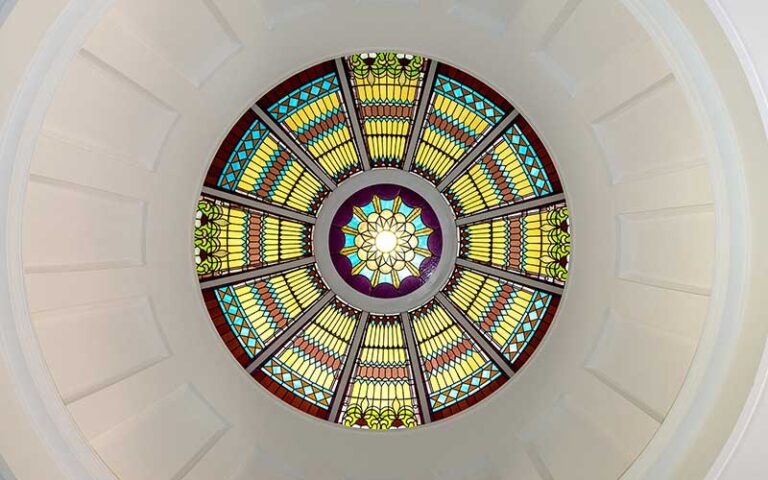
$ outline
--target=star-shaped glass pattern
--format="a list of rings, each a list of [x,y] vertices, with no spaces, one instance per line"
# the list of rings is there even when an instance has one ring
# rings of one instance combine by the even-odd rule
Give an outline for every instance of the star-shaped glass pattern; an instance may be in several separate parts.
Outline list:
[[[399,195],[390,200],[384,200],[374,194],[372,201],[362,207],[354,206],[351,220],[341,229],[346,240],[341,251],[352,263],[351,275],[362,275],[369,279],[372,288],[388,282],[398,289],[402,279],[410,276],[419,277],[421,263],[432,256],[427,244],[433,229],[425,225],[422,219],[422,208],[413,208],[405,204]]]

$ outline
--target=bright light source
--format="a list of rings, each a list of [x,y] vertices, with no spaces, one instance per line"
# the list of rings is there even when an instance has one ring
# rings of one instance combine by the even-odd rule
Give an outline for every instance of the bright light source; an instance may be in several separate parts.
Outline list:
[[[377,249],[382,252],[387,253],[392,251],[396,248],[397,244],[397,239],[396,235],[392,232],[388,230],[383,230],[378,233],[375,239],[375,244]]]

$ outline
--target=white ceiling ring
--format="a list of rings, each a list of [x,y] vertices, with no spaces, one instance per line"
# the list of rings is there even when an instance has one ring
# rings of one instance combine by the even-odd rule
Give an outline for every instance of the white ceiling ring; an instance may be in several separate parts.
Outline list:
[[[443,427],[439,423],[430,428],[413,434],[399,435],[390,440],[387,435],[364,442],[349,441],[349,431],[337,432],[320,425],[310,423],[301,416],[291,416],[288,409],[284,412],[267,401],[260,401],[263,396],[266,399],[268,395],[261,395],[261,389],[252,388],[253,394],[248,389],[252,383],[248,377],[239,383],[232,381],[227,384],[225,390],[222,388],[223,380],[231,380],[236,375],[229,375],[227,369],[221,369],[214,374],[206,367],[223,364],[211,352],[216,353],[214,348],[207,349],[197,348],[197,341],[215,337],[211,334],[208,338],[198,329],[185,336],[183,332],[172,337],[174,356],[172,361],[179,361],[170,366],[170,360],[160,366],[166,369],[163,372],[183,372],[185,380],[195,384],[196,391],[213,405],[214,409],[227,419],[237,418],[239,421],[243,417],[242,425],[234,423],[224,440],[245,447],[246,456],[242,450],[231,449],[233,456],[250,457],[248,460],[243,460],[242,468],[236,468],[243,473],[230,478],[251,478],[254,468],[249,468],[254,465],[263,473],[268,468],[266,475],[279,478],[279,475],[272,471],[273,465],[282,459],[279,445],[290,445],[290,450],[287,447],[283,455],[291,460],[291,468],[295,470],[291,472],[290,478],[370,478],[366,475],[370,471],[366,469],[372,464],[372,459],[381,458],[383,454],[389,458],[404,459],[397,464],[390,466],[391,469],[400,468],[390,474],[399,478],[413,478],[398,475],[408,467],[415,478],[433,478],[432,475],[426,475],[425,470],[431,467],[422,465],[423,461],[418,461],[426,458],[435,458],[436,453],[447,457],[452,464],[434,472],[434,478],[477,478],[483,476],[475,470],[482,470],[484,461],[488,464],[487,475],[505,476],[504,472],[510,473],[513,465],[517,467],[521,464],[525,465],[523,460],[517,457],[516,438],[503,446],[493,450],[487,449],[481,453],[472,450],[466,445],[483,445],[482,442],[476,440],[483,438],[472,429],[475,424],[485,437],[501,438],[494,428],[494,423],[510,425],[510,418],[495,416],[488,419],[490,413],[505,413],[510,409],[501,407],[507,402],[529,392],[531,396],[535,395],[535,401],[528,403],[534,410],[541,410],[540,406],[546,406],[548,400],[545,395],[550,391],[558,394],[562,391],[546,388],[526,389],[526,381],[534,377],[539,386],[547,385],[547,380],[556,379],[559,372],[555,368],[541,372],[542,368],[547,366],[547,360],[557,356],[562,371],[568,371],[568,366],[581,364],[577,363],[578,358],[568,352],[577,349],[578,339],[572,338],[573,331],[561,328],[560,331],[571,340],[567,344],[550,342],[552,348],[543,352],[539,359],[531,367],[536,367],[529,369],[530,374],[525,379],[522,372],[517,379],[520,388],[507,389],[503,396],[488,402],[484,410],[468,411],[464,417],[457,417],[456,421]],[[165,264],[157,265],[154,262],[151,264],[147,281],[141,283],[149,285],[162,284],[166,278],[177,278],[180,270],[183,273],[189,271],[188,258],[178,259],[174,255],[158,255],[158,243],[163,240],[161,236],[169,236],[168,231],[173,237],[174,242],[168,241],[176,249],[181,243],[177,235],[177,223],[172,223],[177,218],[184,220],[186,217],[177,213],[169,207],[180,203],[190,211],[195,190],[199,191],[199,179],[191,180],[182,173],[189,170],[195,170],[197,163],[190,168],[190,162],[198,161],[200,164],[207,159],[195,155],[179,154],[177,149],[171,148],[159,170],[158,175],[168,174],[173,176],[173,180],[162,184],[166,189],[172,191],[155,193],[148,200],[151,213],[148,217],[150,221],[150,227],[147,231],[151,234],[158,233],[147,242],[152,259],[162,257]],[[194,96],[189,97],[195,101],[190,101],[190,105],[201,103],[206,97],[213,97],[220,85],[217,83],[222,76],[226,76],[228,83],[222,88],[227,94],[220,97],[215,97],[223,112],[214,111],[219,116],[208,114],[205,116],[205,126],[208,124],[222,125],[227,120],[220,117],[231,118],[238,106],[232,107],[232,104],[240,105],[253,98],[258,98],[258,90],[261,87],[243,88],[243,93],[235,85],[237,78],[246,78],[251,85],[263,85],[271,82],[274,78],[282,78],[293,66],[299,63],[306,66],[315,61],[316,57],[330,58],[337,55],[342,48],[346,49],[357,44],[347,38],[338,39],[331,37],[327,42],[307,42],[308,48],[265,49],[265,50],[279,50],[280,55],[286,57],[274,62],[263,60],[258,66],[260,71],[267,71],[263,74],[266,79],[247,71],[247,66],[243,66],[240,62],[230,62],[236,74],[224,75],[226,72],[222,72],[219,77],[213,77],[213,80],[205,86],[209,89],[203,95],[196,91]],[[579,153],[586,150],[578,142],[567,142],[558,138],[576,129],[569,128],[569,124],[561,124],[559,121],[560,117],[566,117],[574,109],[570,108],[569,99],[554,95],[542,87],[547,95],[532,95],[530,90],[535,90],[535,88],[515,90],[514,78],[522,78],[527,86],[547,86],[547,76],[536,76],[533,80],[525,74],[532,70],[530,64],[512,61],[496,63],[493,72],[488,71],[488,75],[493,78],[502,90],[509,94],[509,97],[519,101],[523,110],[528,112],[543,134],[546,132],[555,152],[567,152],[577,158]],[[416,28],[409,28],[408,17],[421,19],[421,10],[428,12],[426,4],[423,9],[411,9],[407,15],[398,16],[393,13],[392,17],[397,17],[402,23],[399,28],[390,30],[397,33],[398,40],[377,37],[377,31],[369,31],[373,39],[369,41],[371,44],[380,45],[412,46],[412,49],[426,53],[432,53],[432,58],[455,59],[459,64],[471,67],[473,70],[483,72],[481,61],[485,61],[485,52],[482,51],[487,49],[488,55],[496,54],[497,58],[509,58],[507,51],[496,48],[494,43],[486,49],[477,49],[477,42],[474,39],[484,39],[483,31],[479,28],[470,32],[474,35],[466,35],[457,24],[442,21],[439,12],[428,11],[440,20],[423,23],[431,25],[450,26],[453,37],[458,37],[462,39],[460,44],[452,44],[435,35],[442,45],[448,45],[445,51],[427,43],[410,37],[418,37],[414,32],[421,34],[424,31]],[[689,406],[693,394],[682,394],[676,402],[675,409],[664,419],[664,424],[649,444],[641,460],[634,463],[639,466],[642,463],[646,469],[663,462],[666,466],[679,461],[680,451],[687,450],[691,444],[690,438],[673,438],[664,432],[681,423],[680,418],[689,411],[694,411]],[[193,282],[188,281],[186,290],[179,288],[168,292],[173,295],[156,294],[153,291],[153,301],[155,301],[164,326],[170,331],[176,331],[179,324],[169,322],[177,317],[184,317],[188,324],[203,324],[201,316],[184,305],[193,305],[195,298],[192,298],[191,291]],[[583,199],[585,194],[582,192],[597,185],[603,185],[602,178],[598,177],[593,181],[594,174],[590,173],[590,177],[579,177],[578,174],[573,174],[574,169],[569,170],[566,180],[573,187],[567,190],[574,199],[574,207],[586,207],[579,209],[579,212],[590,212],[579,219],[592,221],[595,218],[602,218],[602,212],[587,207],[610,204],[605,198],[601,198],[602,202],[587,203],[578,200]],[[19,240],[13,240],[13,237],[18,236],[21,202],[12,203],[9,209],[11,220],[8,222],[10,269],[19,271],[13,275],[11,282],[14,285],[21,285],[20,279],[22,274]],[[674,17],[673,8],[678,8],[678,13],[686,27],[692,16],[689,10],[693,9],[686,5],[686,2],[677,2],[674,7],[666,5],[664,2],[628,0],[624,3],[628,5],[658,5],[658,9],[650,12],[651,23],[656,20]],[[344,466],[334,467],[337,470],[331,472],[321,472],[314,468],[320,463],[311,461],[313,455],[320,457],[326,450],[334,446],[346,447],[350,453]],[[575,309],[579,306],[578,300],[586,293],[579,283],[586,283],[587,279],[592,286],[592,277],[580,277],[586,280],[581,282],[577,281],[568,288],[573,293],[567,301],[568,307],[562,313],[572,312],[569,319],[577,315],[582,330],[590,325],[590,319],[598,317],[590,313]],[[306,33],[307,37],[312,37],[313,32],[311,25],[305,25],[297,20],[292,24],[288,20],[269,31],[270,34],[258,37],[258,45],[262,46],[269,40],[269,44],[280,44],[280,32],[287,32],[286,36],[295,35],[298,30]],[[87,431],[88,422],[94,418],[98,412],[108,411],[109,409],[85,408],[80,406],[79,412],[76,405],[71,408],[75,410],[74,420],[70,421],[66,415],[61,415],[62,421],[57,424],[58,428],[46,424],[39,428],[48,430],[57,428],[61,429],[60,424],[66,421],[72,424],[70,430],[77,433],[78,421],[87,426],[79,428]],[[146,398],[128,397],[122,394],[121,403],[135,405],[137,412],[140,408],[151,406],[151,402],[159,396],[152,390],[153,385],[141,385],[130,392],[147,392]],[[207,455],[200,455],[194,458],[205,458],[198,468],[211,468],[215,461],[223,465],[232,465],[231,459],[225,456],[230,450],[219,446]],[[345,27],[329,29],[328,25],[334,25],[333,22],[325,22],[324,12],[318,11],[312,14],[312,20],[320,19],[314,23],[322,24],[324,29],[339,33],[342,37],[346,32],[351,37],[359,34],[355,29],[356,22],[345,21]],[[21,170],[24,170],[23,165],[30,162],[24,159],[31,156],[31,148],[19,149],[19,153],[10,149],[3,151],[3,157],[8,159],[7,165],[15,165],[17,169],[21,165]],[[446,451],[445,448],[452,448],[436,441],[439,437],[449,439],[448,430],[459,431],[461,436],[465,441],[461,451],[458,448]],[[530,12],[543,16],[549,4],[536,4],[535,7],[527,10],[525,4],[520,11],[520,17],[526,24],[536,24],[534,16]],[[21,335],[21,344],[26,354],[41,348],[35,345],[35,334],[31,327],[19,330],[21,332],[30,332],[28,335]],[[742,161],[737,154],[731,159],[717,153],[712,154],[717,157],[713,163],[723,162],[723,170],[727,172],[733,169],[739,169]],[[555,469],[559,464],[556,462],[566,455],[569,449],[566,448],[557,448],[555,452],[545,452],[552,453],[552,457],[543,457],[541,462],[546,468]],[[706,375],[715,385],[722,383],[722,378],[727,374],[711,375],[713,373],[705,368],[692,368],[689,378],[694,379]],[[721,343],[717,344],[717,356],[728,359],[730,352],[739,350],[741,340],[731,340],[726,344]],[[709,75],[707,72],[701,73],[698,69],[693,72],[689,65],[676,65],[675,78],[684,78],[688,74],[698,80]],[[693,45],[695,47],[696,35],[691,40],[686,38],[675,41],[664,40],[661,34],[653,35],[658,44],[671,44],[675,49]],[[67,413],[52,386],[50,394],[42,395],[46,401],[45,406],[48,410],[53,410],[50,405],[56,403],[56,409]],[[701,92],[714,92],[713,95],[718,95],[717,88],[702,88],[700,84],[685,83],[685,91],[696,97]],[[719,310],[712,314],[712,325],[718,324],[721,318],[732,318],[735,320],[728,325],[738,322],[742,316],[739,312],[720,313]],[[599,410],[600,415],[590,417],[590,421],[611,426],[611,410],[607,408]],[[581,265],[589,265],[592,271],[601,264],[591,263],[589,260],[593,258],[581,253],[590,247],[588,243],[599,243],[588,241],[579,245]],[[723,133],[716,141],[721,145],[733,143],[734,146],[739,146],[739,138],[732,136],[729,139],[728,129],[717,129]],[[41,373],[36,374],[37,370],[33,369],[30,378],[35,384],[54,383],[44,377],[47,374],[43,365],[39,370]],[[740,200],[737,199],[724,200],[722,194],[732,190],[732,187],[716,186],[721,195],[716,201],[717,204],[740,205]],[[613,203],[620,205],[622,201],[626,205],[629,195],[626,182],[612,185],[613,190],[628,193]],[[686,425],[701,425],[704,430],[711,430],[702,420],[706,416],[700,413],[692,413],[690,421]],[[552,98],[552,103],[558,103],[564,114],[558,116],[546,110],[547,102],[538,100]],[[45,87],[40,99],[36,99],[36,104],[47,104],[46,95],[52,95],[50,91],[56,84],[55,80]],[[172,85],[174,90],[183,90],[175,82],[148,83],[144,88],[153,90],[163,85]],[[591,380],[589,375],[571,376],[568,381],[561,384],[567,386],[579,384],[583,379]],[[24,309],[17,310],[13,316],[18,317],[17,324],[31,323]],[[244,24],[248,18],[248,27],[242,31],[257,32],[258,28],[253,28],[253,23],[247,15],[232,16],[237,20],[242,19]],[[168,217],[175,228],[160,229],[152,220],[160,218],[166,222]],[[729,116],[734,113],[727,108],[713,109],[717,115],[724,117],[727,124]],[[595,222],[589,223],[583,220],[580,225],[582,230],[591,234],[596,230],[593,228]],[[620,437],[624,432],[632,432],[632,426],[622,422],[622,428],[613,431]],[[146,465],[152,463],[146,459],[132,459],[125,463],[130,465]],[[171,169],[167,162],[173,166],[174,157],[184,160],[184,168]],[[202,128],[202,132],[188,128],[184,131],[198,133],[198,137],[216,137]],[[603,263],[609,263],[612,258],[610,249],[604,246],[611,242],[598,245],[607,252]],[[663,24],[658,28],[666,32],[684,30],[668,24]],[[625,478],[640,478],[642,476],[637,469],[628,470]],[[738,298],[729,297],[730,303],[719,296],[716,303],[740,304]],[[523,440],[532,441],[543,437],[538,429]],[[267,53],[260,52],[259,55],[253,55],[251,51],[246,50],[243,55],[250,58],[262,58],[261,55],[267,58]],[[151,185],[153,182],[132,181],[133,176],[124,181],[134,185]],[[743,236],[735,235],[736,241],[742,241],[744,251],[751,248]],[[13,190],[23,190],[20,179],[25,178],[26,174],[17,175],[17,185],[14,185]],[[706,35],[707,45],[716,42],[716,31]],[[25,300],[22,286],[17,289],[19,293],[14,294],[20,298],[16,302],[21,305]],[[475,470],[468,466],[467,458],[476,458],[481,465],[475,465]],[[566,392],[566,398],[579,400],[578,394],[588,389],[578,390],[574,396],[572,392]],[[728,230],[727,220],[730,216],[725,216],[722,223],[718,223],[719,229],[723,231]],[[166,275],[168,263],[176,268],[176,262],[180,265],[172,274],[177,276]],[[634,459],[638,450],[626,446],[626,454]],[[584,163],[582,171],[594,172],[593,163]],[[699,114],[705,124],[718,125],[719,123]],[[605,98],[610,88],[600,87],[600,95],[596,97]],[[748,380],[750,369],[741,369],[740,376]],[[504,69],[504,64],[513,65],[516,71],[511,74]],[[757,181],[758,175],[748,175],[744,183]],[[183,115],[179,125],[186,126],[190,115]],[[189,339],[195,340],[194,349],[188,347],[183,343]],[[8,463],[13,467],[15,461],[14,452],[10,452]],[[509,37],[499,37],[498,45],[509,43]],[[711,106],[713,100],[704,94],[702,102]],[[700,357],[710,357],[712,348],[700,349],[706,354]],[[107,459],[116,465],[109,464],[117,470],[121,469],[113,457]],[[177,97],[168,94],[169,102],[176,106]],[[10,321],[7,331],[9,334],[17,335]],[[698,429],[680,429],[690,432],[690,436],[698,435]],[[85,473],[83,475],[70,475],[72,478],[90,478],[92,476]],[[69,276],[61,282],[63,288],[74,282],[69,281]],[[512,30],[521,32],[522,39],[527,39],[528,30]],[[738,178],[734,179],[735,175],[728,175],[728,182],[738,183]],[[706,453],[697,456],[697,462],[709,458]],[[59,46],[59,50],[72,53],[72,49],[66,46]],[[177,135],[179,140],[189,140],[192,135]],[[525,478],[527,471],[523,469],[513,470]],[[700,58],[696,55],[681,54],[685,59]],[[456,465],[464,465],[466,470],[450,470]],[[32,134],[25,134],[26,143],[32,143]],[[251,402],[248,409],[236,408],[242,406],[240,403]],[[3,354],[14,355],[17,350],[4,350]],[[575,140],[586,138],[579,130],[579,135],[574,135]],[[705,395],[695,395],[704,402],[710,397]],[[530,413],[528,416],[532,423],[538,418]],[[740,264],[739,257],[730,262],[733,265]],[[528,50],[524,50],[531,59],[542,55],[530,55]],[[558,327],[567,327],[567,322],[559,322]],[[315,449],[310,446],[319,444],[325,448]],[[742,211],[734,207],[734,217]],[[129,454],[120,450],[121,459]],[[592,467],[601,467],[601,462],[595,462]],[[578,237],[584,239],[592,238],[588,234]],[[138,82],[144,82],[145,78],[138,75]],[[249,455],[248,453],[263,452],[263,455]],[[362,11],[364,2],[355,7]],[[612,455],[601,454],[607,461]],[[229,2],[215,2],[228,7]],[[191,476],[199,475],[201,470],[194,471]],[[119,58],[134,58],[128,55],[120,55]],[[82,444],[87,445],[89,439],[83,438]],[[103,282],[106,294],[108,291],[108,284]],[[655,471],[656,475],[651,478],[664,478]],[[155,74],[160,75],[163,71],[154,69]],[[626,82],[613,82],[611,85],[625,84]],[[735,404],[739,396],[729,392],[735,399]],[[83,411],[93,412],[93,415],[84,415]],[[408,457],[407,452],[414,452],[413,458]],[[555,426],[560,426],[563,422],[552,422]],[[638,298],[638,303],[645,300],[639,296],[633,298]],[[347,14],[351,16],[354,12],[349,8]],[[190,318],[197,318],[197,321],[188,322]],[[560,476],[557,471],[549,476]],[[101,478],[112,478],[111,473]],[[594,68],[589,71],[592,73],[599,73]],[[552,334],[551,339],[557,341],[558,338]],[[38,15],[43,21],[48,17]],[[89,105],[87,102],[81,102],[81,106]],[[132,381],[143,380],[144,379],[136,377]],[[105,28],[108,34],[113,28]],[[647,215],[639,218],[641,221],[647,218]],[[553,434],[549,438],[560,439]],[[542,428],[551,427],[551,424],[546,424]],[[635,205],[628,205],[633,208],[641,208]],[[239,384],[245,385],[245,387],[238,389]],[[100,462],[94,453],[95,462]],[[379,31],[388,31],[387,29],[374,29]],[[296,435],[296,431],[300,428],[300,435]],[[742,218],[749,218],[745,212]],[[745,329],[745,335],[752,332]],[[17,363],[29,360],[19,359]],[[96,447],[103,450],[103,444]],[[60,455],[68,455],[71,450]],[[91,452],[78,452],[84,455]],[[726,249],[728,242],[722,244]],[[468,21],[472,20],[472,17],[467,16]],[[175,215],[163,215],[169,212]],[[126,414],[125,418],[134,418]],[[418,439],[419,448],[415,448]],[[13,22],[13,15],[8,22]],[[694,380],[686,382],[695,384]],[[566,155],[560,155],[561,158],[566,158]],[[542,372],[544,375],[533,375]],[[555,412],[565,411],[562,408]],[[542,417],[547,419],[546,412]],[[471,50],[469,54],[463,50]],[[173,141],[169,145],[175,147]],[[697,449],[694,453],[702,453]],[[593,103],[583,103],[588,106]],[[22,197],[18,194],[12,197]],[[193,342],[188,342],[188,345],[193,345]],[[181,368],[188,368],[188,370],[180,370]],[[110,392],[100,392],[105,395]],[[565,403],[565,408],[571,404]],[[18,439],[21,445],[23,439]],[[664,451],[663,457],[659,451]],[[718,72],[725,71],[718,68]],[[235,98],[239,94],[242,98]],[[97,184],[100,188],[107,188]],[[178,228],[183,229],[186,224]],[[33,132],[34,128],[27,129]],[[183,194],[178,192],[184,189]],[[719,290],[722,284],[715,289]],[[639,216],[632,217],[637,220]],[[315,34],[314,38],[320,38]],[[505,53],[502,57],[499,53]],[[646,183],[653,180],[645,180]],[[25,217],[31,210],[25,213]],[[161,281],[153,281],[154,278]],[[444,449],[441,452],[438,447]],[[319,460],[327,460],[327,457]],[[548,478],[545,474],[542,478]],[[477,58],[476,64],[473,59]],[[521,50],[525,45],[519,47]],[[35,122],[28,122],[33,125]],[[196,182],[196,185],[189,186]],[[757,159],[760,155],[755,155]],[[7,314],[11,318],[11,313]],[[704,58],[700,61],[705,62]],[[170,248],[166,251],[171,252]],[[200,359],[199,363],[195,360]],[[372,453],[368,454],[369,449]]]

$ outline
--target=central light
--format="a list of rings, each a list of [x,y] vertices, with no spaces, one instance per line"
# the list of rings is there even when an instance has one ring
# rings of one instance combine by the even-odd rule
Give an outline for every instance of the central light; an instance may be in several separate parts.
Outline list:
[[[392,252],[397,246],[397,239],[396,235],[392,232],[388,230],[383,230],[376,235],[375,242],[376,247],[380,252],[387,253]]]
[[[387,283],[396,289],[400,288],[401,280],[410,277],[421,278],[421,263],[434,255],[428,247],[428,239],[434,230],[424,224],[422,218],[422,208],[407,205],[399,195],[392,199],[381,199],[378,195],[374,195],[367,204],[352,207],[352,216],[341,229],[344,235],[344,245],[338,252],[347,257],[352,266],[350,273],[353,276],[361,275],[368,279],[370,287],[374,288],[381,284]]]

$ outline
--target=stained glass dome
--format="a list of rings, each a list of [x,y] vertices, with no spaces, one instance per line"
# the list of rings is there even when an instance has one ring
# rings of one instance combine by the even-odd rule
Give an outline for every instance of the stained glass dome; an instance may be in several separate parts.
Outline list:
[[[548,152],[528,122],[500,94],[472,76],[448,65],[419,56],[385,52],[358,54],[318,64],[287,79],[263,96],[235,123],[213,159],[204,181],[195,219],[195,261],[203,296],[217,332],[236,360],[264,388],[293,407],[318,418],[356,429],[391,430],[412,428],[449,417],[477,403],[502,386],[526,364],[552,323],[567,279],[570,254],[569,215],[559,178]]]

